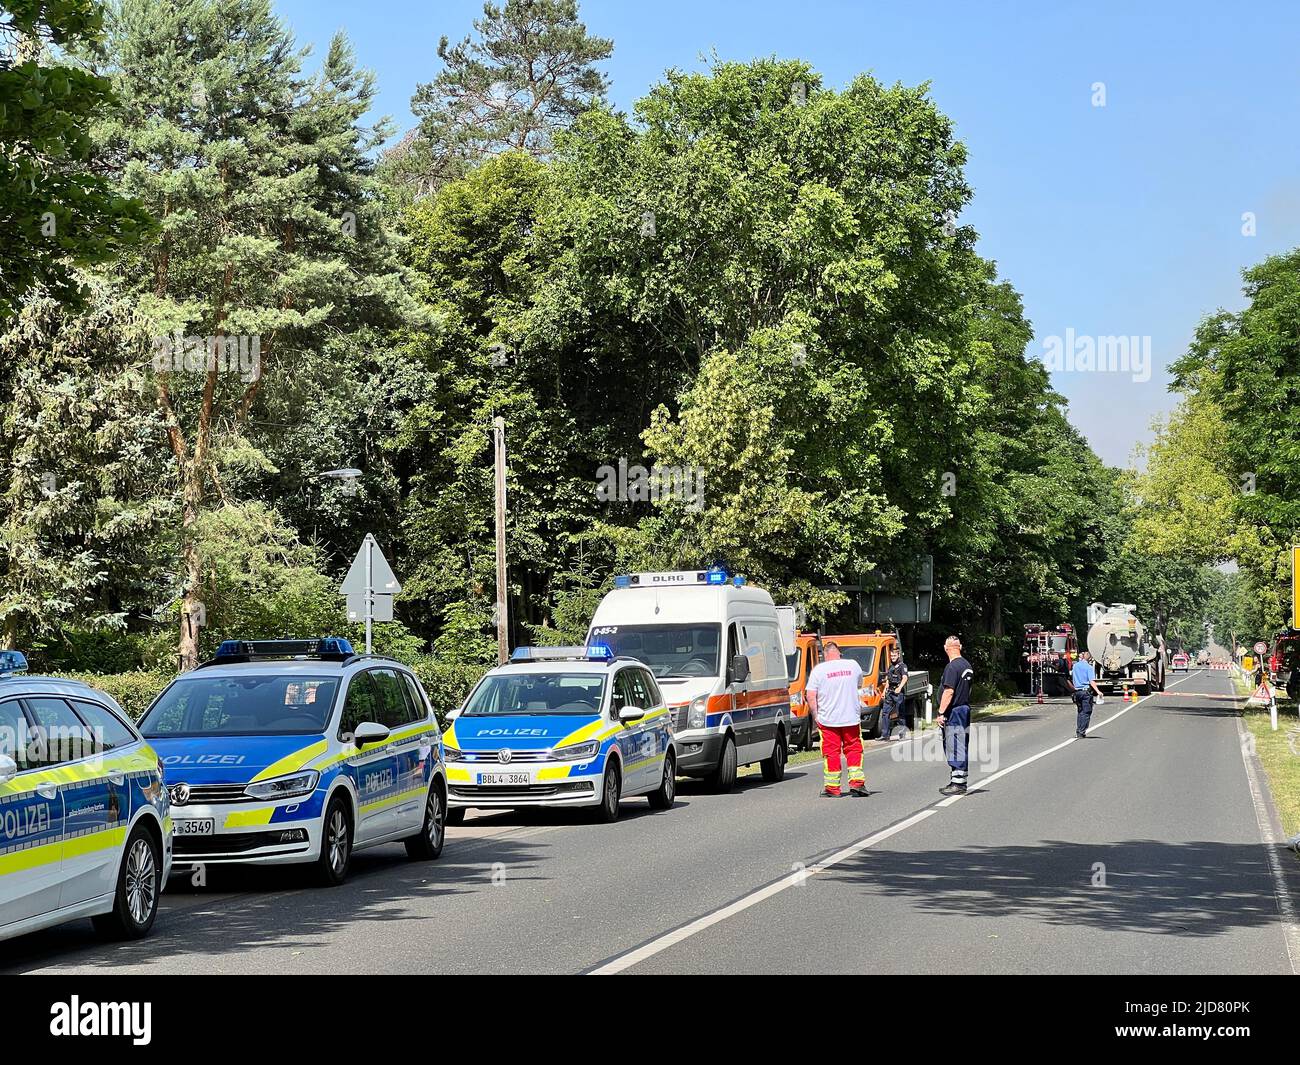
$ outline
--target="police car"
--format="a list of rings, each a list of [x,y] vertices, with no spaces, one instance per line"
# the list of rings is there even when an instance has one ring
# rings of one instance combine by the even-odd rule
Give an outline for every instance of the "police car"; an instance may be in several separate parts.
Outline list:
[[[459,824],[466,809],[535,806],[590,806],[599,821],[612,822],[618,818],[620,798],[644,794],[654,809],[669,809],[674,802],[677,755],[671,716],[649,667],[636,659],[615,657],[606,646],[517,648],[508,664],[489,670],[457,711],[443,737],[446,756],[451,820]]]
[[[436,719],[417,677],[401,663],[382,656],[356,654],[347,640],[329,637],[307,640],[225,641],[211,660],[177,678],[158,697],[143,717],[140,729],[161,756],[175,820],[176,864],[188,866],[228,863],[285,864],[313,863],[319,881],[332,886],[345,880],[353,851],[401,840],[412,859],[435,860],[443,850],[446,819],[446,780]]]
[[[99,933],[116,938],[139,938],[151,930],[172,860],[172,824],[159,759],[111,697],[84,684],[39,676],[17,676],[28,668],[25,657],[17,651],[0,651],[0,940],[74,919],[90,917]]]

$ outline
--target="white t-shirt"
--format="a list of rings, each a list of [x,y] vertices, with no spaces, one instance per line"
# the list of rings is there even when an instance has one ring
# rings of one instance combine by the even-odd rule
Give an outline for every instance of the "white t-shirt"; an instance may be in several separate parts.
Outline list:
[[[822,661],[816,665],[809,676],[806,686],[808,690],[817,692],[817,710],[816,715],[818,723],[830,727],[845,727],[859,725],[861,720],[859,691],[864,672],[856,661],[846,658],[841,658],[834,661]]]

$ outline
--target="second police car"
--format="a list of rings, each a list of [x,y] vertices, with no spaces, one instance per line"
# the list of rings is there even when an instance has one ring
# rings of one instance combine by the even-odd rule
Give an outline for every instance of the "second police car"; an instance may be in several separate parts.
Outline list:
[[[326,638],[309,640],[225,641],[212,660],[176,678],[158,697],[142,719],[141,730],[162,758],[174,817],[177,866],[235,863],[279,864],[312,863],[321,883],[337,884],[345,880],[353,851],[400,840],[414,859],[436,859],[445,841],[447,787],[436,719],[420,683],[409,669],[388,657],[356,654],[346,639]]]
[[[139,938],[152,928],[172,860],[172,825],[160,761],[111,697],[84,684],[56,678],[24,675],[27,660],[19,651],[1,651],[0,656],[0,940],[75,919],[90,917],[101,934],[116,938]]]
[[[508,664],[489,670],[457,711],[443,737],[448,776],[450,815],[454,824],[463,819],[466,808],[505,808],[531,806],[589,806],[598,821],[616,821],[621,798],[644,794],[655,809],[669,809],[674,803],[677,756],[671,716],[650,669],[637,659],[615,658],[606,646],[585,647],[517,648]]]

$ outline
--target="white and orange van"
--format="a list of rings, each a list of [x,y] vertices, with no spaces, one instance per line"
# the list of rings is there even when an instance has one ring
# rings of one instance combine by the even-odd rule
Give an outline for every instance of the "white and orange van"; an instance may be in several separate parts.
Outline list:
[[[739,766],[760,763],[765,781],[779,781],[784,776],[792,730],[787,655],[794,651],[794,614],[789,608],[777,609],[769,593],[717,567],[709,569],[620,575],[599,605],[591,623],[587,644],[607,646],[615,656],[634,657],[649,666],[672,712],[678,773],[703,779],[716,791],[732,790]]]

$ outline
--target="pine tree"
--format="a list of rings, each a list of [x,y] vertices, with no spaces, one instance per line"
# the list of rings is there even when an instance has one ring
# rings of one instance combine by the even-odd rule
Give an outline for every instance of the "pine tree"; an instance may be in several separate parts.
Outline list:
[[[152,391],[172,458],[181,505],[180,555],[184,587],[179,648],[182,669],[196,664],[204,567],[198,524],[210,500],[228,498],[221,480],[222,454],[237,453],[245,463],[255,448],[244,433],[262,395],[293,379],[295,363],[318,356],[325,339],[369,322],[391,321],[405,301],[380,230],[376,195],[367,153],[388,131],[360,125],[374,92],[372,75],[358,70],[344,38],[336,37],[317,76],[303,74],[304,56],[265,0],[123,0],[109,18],[107,47],[117,104],[95,130],[125,192],[142,200],[160,223],[160,236],[120,262],[119,271],[152,328]]]
[[[418,196],[428,194],[482,160],[507,150],[521,150],[540,157],[549,151],[552,135],[606,95],[608,79],[594,66],[612,55],[612,40],[589,35],[578,17],[577,0],[509,0],[502,6],[485,3],[484,17],[473,22],[478,39],[467,37],[454,46],[443,36],[437,53],[445,68],[431,82],[418,85],[411,107],[420,124],[385,157],[386,178]]]

